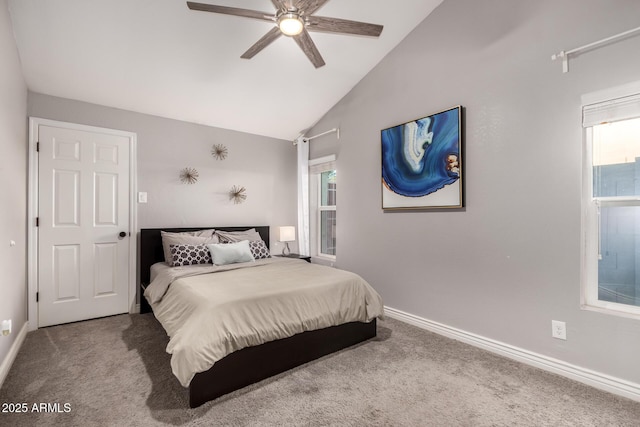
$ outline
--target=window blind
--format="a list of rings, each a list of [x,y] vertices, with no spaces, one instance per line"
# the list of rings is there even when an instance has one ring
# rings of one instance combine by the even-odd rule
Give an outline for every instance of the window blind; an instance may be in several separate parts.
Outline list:
[[[331,155],[320,158],[309,160],[309,174],[319,174],[328,171],[336,169],[336,155]]]
[[[636,118],[640,117],[640,93],[636,93],[631,95],[583,106],[583,127],[590,127],[601,124],[606,123]]]

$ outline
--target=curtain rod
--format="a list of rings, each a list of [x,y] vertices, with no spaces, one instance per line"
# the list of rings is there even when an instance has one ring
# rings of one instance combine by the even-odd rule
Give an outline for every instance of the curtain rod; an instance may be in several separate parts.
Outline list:
[[[567,51],[563,50],[558,53],[551,56],[552,61],[561,58],[563,62],[563,73],[568,73],[568,56],[572,54],[598,46],[627,36],[636,32],[640,31],[640,27],[638,27],[619,34],[579,47]]]
[[[297,145],[297,141],[302,137],[302,141],[304,142],[308,142],[319,137],[332,133],[337,133],[337,139],[340,139],[340,129],[338,128],[334,128],[329,130],[311,137],[306,137],[305,138],[303,134],[300,134],[293,142],[293,146]]]

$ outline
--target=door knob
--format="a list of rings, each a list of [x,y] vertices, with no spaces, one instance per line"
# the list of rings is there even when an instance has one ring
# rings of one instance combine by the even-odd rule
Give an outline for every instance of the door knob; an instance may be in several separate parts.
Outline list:
[[[119,233],[119,239],[121,240],[127,236],[127,233],[123,231]]]

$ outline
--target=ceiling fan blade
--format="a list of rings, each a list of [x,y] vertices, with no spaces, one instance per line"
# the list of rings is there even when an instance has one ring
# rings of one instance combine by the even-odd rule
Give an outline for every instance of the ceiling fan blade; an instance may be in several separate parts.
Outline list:
[[[238,16],[269,21],[274,21],[274,15],[270,13],[266,12],[222,6],[187,1],[187,5],[191,10],[202,11]]]
[[[304,12],[305,16],[309,16],[326,4],[330,0],[298,0],[296,6],[300,10]]]
[[[313,31],[348,34],[368,36],[378,37],[381,33],[383,29],[382,25],[361,22],[334,18],[315,16],[310,16],[308,19],[308,24],[306,28],[309,31]]]
[[[292,37],[309,59],[315,67],[315,68],[319,68],[325,65],[325,63],[322,57],[314,43],[309,34],[305,29],[299,34]]]
[[[277,27],[275,27],[272,29],[253,45],[241,56],[241,58],[250,59],[282,35],[281,30]]]
[[[287,10],[293,7],[293,0],[271,0],[274,5],[278,11],[283,10]]]

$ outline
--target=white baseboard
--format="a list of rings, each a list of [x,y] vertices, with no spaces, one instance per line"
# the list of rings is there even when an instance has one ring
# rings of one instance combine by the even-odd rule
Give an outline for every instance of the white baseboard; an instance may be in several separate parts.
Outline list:
[[[390,317],[432,332],[463,342],[506,357],[577,381],[602,390],[640,402],[640,384],[634,383],[594,371],[543,355],[455,328],[389,307],[385,306],[385,314]]]
[[[28,326],[28,322],[25,322],[22,327],[18,334],[9,351],[5,358],[0,365],[0,388],[1,388],[17,355],[19,350],[23,343],[26,337],[29,328]]]

